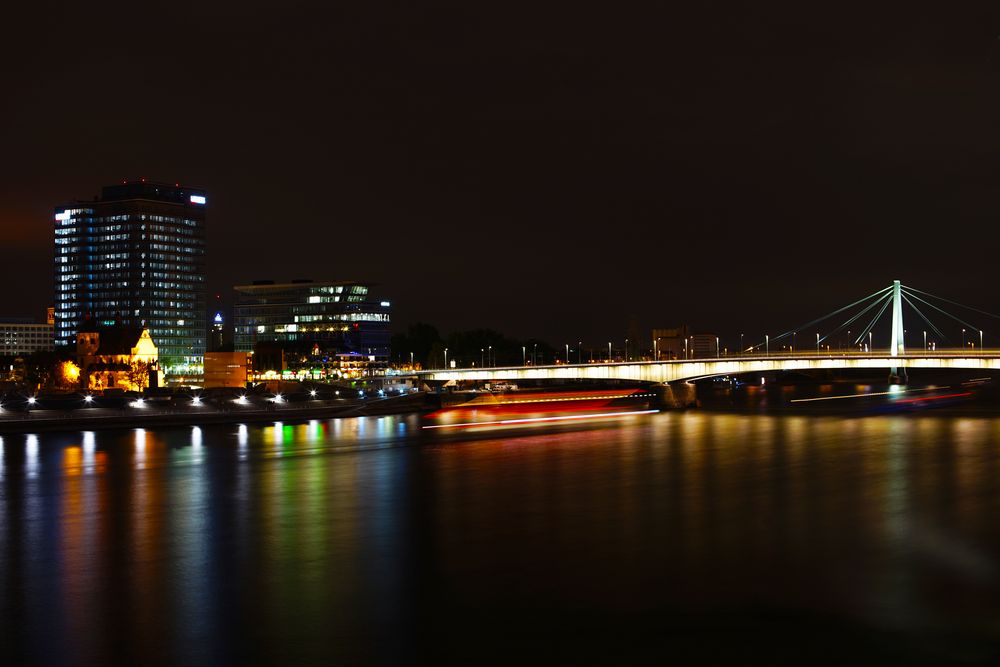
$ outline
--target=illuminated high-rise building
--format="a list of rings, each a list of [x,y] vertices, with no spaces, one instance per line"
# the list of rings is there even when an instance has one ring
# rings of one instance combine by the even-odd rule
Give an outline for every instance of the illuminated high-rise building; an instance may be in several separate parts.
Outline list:
[[[74,344],[77,330],[85,320],[92,319],[97,326],[146,326],[159,350],[159,361],[169,383],[196,381],[202,375],[206,336],[205,307],[205,217],[207,200],[205,190],[139,180],[104,187],[100,197],[55,208],[55,344],[62,346]]]

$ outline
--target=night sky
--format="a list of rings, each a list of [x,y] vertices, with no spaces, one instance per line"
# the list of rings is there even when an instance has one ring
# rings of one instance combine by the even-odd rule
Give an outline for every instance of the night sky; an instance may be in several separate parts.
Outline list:
[[[690,326],[727,335],[781,330],[885,286],[893,279],[999,312],[995,257],[1000,239],[1000,4],[944,3],[930,13],[893,6],[795,3],[679,3],[644,9],[621,4],[285,2],[76,3],[8,9],[0,48],[5,86],[0,121],[1,314],[41,316],[52,300],[52,207],[96,195],[102,185],[139,177],[205,187],[209,193],[209,288],[212,295],[253,279],[329,278],[373,280],[394,304],[397,328],[421,319],[444,329],[487,327],[553,341],[622,339],[632,326]]]

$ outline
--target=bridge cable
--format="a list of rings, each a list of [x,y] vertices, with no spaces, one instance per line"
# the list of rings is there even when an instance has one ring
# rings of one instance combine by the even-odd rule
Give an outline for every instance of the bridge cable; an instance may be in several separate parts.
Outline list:
[[[946,341],[948,337],[929,320],[910,299],[905,293],[901,293],[902,297],[919,316],[924,320],[934,333],[935,333],[942,339]]]
[[[870,299],[872,299],[881,295],[885,297],[887,292],[891,291],[893,286],[889,286],[874,293],[836,310],[821,317],[798,327],[787,331],[775,337],[770,338],[770,341],[775,342],[794,334],[800,330],[806,330],[813,325],[823,321],[846,310],[848,310]],[[764,342],[751,347],[755,348],[764,347]],[[881,300],[875,302],[880,304]]]
[[[859,343],[862,338],[871,331],[874,326],[882,316],[887,309],[892,300],[891,298],[886,300],[881,309],[868,325],[862,332],[855,341],[855,344]],[[870,349],[869,352],[874,351]]]
[[[874,308],[880,305],[884,301],[892,298],[890,294],[886,294],[880,299],[875,301],[840,325],[825,335],[821,337],[820,342],[823,342],[836,334],[840,331],[848,326]]]
[[[1000,315],[995,314],[973,307],[942,297],[935,295],[907,286],[902,286],[903,288],[913,292],[917,292],[924,295],[950,303],[975,312],[989,316],[996,319],[1000,319]]]
[[[971,324],[947,312],[930,302],[922,298],[911,292],[908,295],[928,305],[938,311],[955,320],[974,331],[980,331],[979,327]]]

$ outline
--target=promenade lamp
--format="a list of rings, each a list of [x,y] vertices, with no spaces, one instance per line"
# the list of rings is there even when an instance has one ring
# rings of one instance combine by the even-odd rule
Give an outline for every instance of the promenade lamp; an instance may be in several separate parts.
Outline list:
[[[765,354],[768,355],[769,353],[769,335],[765,333]]]
[[[740,354],[742,355],[744,352],[744,344],[743,346],[744,340],[744,335],[742,332],[740,335]]]
[[[411,351],[410,354],[411,370],[414,370],[415,366],[414,361],[414,352]]]
[[[927,345],[927,333],[925,329],[923,332],[924,351],[926,352],[928,348]]]
[[[537,343],[534,344],[533,353],[533,365],[537,365]]]
[[[612,344],[609,340],[608,345],[609,355],[608,359],[608,363],[612,363]]]
[[[963,349],[964,349],[966,342],[965,337],[966,331],[967,330],[963,328],[962,331],[962,345]]]
[[[578,363],[582,365],[582,341],[578,341]]]
[[[624,361],[627,363],[629,359],[628,356],[629,339],[627,337],[625,340],[625,352]]]
[[[980,337],[980,350],[982,353],[983,347],[983,331],[981,330],[979,331]]]
[[[444,348],[444,366],[446,370],[448,367],[448,358],[447,360],[448,352],[448,348]]]
[[[526,346],[522,346],[522,366],[526,366]]]
[[[873,344],[872,337],[873,335],[871,331],[869,331],[869,341],[868,352],[871,353],[873,352]]]
[[[654,361],[658,361],[658,338],[654,338],[653,341]]]
[[[485,367],[484,356],[485,352],[485,348],[481,348],[481,367]]]
[[[820,335],[817,331],[816,336],[816,345],[817,355],[820,351]]]
[[[689,359],[689,351],[688,338],[684,338],[684,351],[685,359]]]
[[[715,339],[716,343],[716,358],[719,358],[720,356],[719,338],[717,335]]]
[[[796,338],[797,332],[793,332],[793,340],[792,345],[789,351],[793,351],[795,347],[796,343]]]
[[[566,365],[570,364],[569,353],[569,347],[568,343],[565,344],[566,360]]]
[[[489,346],[488,347],[488,358],[490,358],[491,359],[490,364],[491,367],[495,366],[495,358],[492,351],[492,345],[491,345]]]

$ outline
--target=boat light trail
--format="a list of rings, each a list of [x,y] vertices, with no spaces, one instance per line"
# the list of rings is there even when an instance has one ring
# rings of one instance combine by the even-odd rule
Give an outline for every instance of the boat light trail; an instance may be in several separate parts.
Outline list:
[[[462,428],[485,426],[514,425],[521,424],[580,420],[638,415],[657,413],[660,410],[653,409],[649,410],[603,413],[594,414],[559,416],[532,418],[511,419],[485,422],[470,422],[454,424],[430,425],[421,426],[425,429]]]
[[[792,399],[789,403],[804,402],[808,402],[832,400],[866,397],[870,397],[890,395],[896,395],[904,393],[920,392],[925,391],[933,391],[950,388],[949,387],[934,387],[915,389],[901,390],[881,392],[866,393],[827,397],[821,397],[798,399]]]

